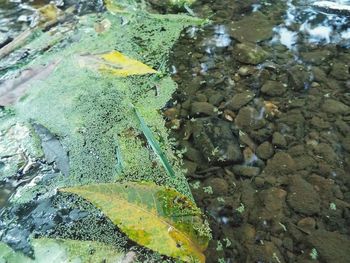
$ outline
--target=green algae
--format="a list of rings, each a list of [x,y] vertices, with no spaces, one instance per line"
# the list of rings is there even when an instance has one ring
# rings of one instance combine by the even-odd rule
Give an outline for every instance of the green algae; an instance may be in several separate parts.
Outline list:
[[[33,61],[30,66],[60,61],[53,73],[43,81],[35,81],[27,95],[14,107],[17,119],[21,121],[41,124],[57,137],[69,154],[70,172],[69,177],[60,175],[45,183],[39,182],[23,189],[13,197],[12,201],[23,203],[31,200],[38,194],[46,198],[58,187],[95,183],[110,182],[118,180],[146,180],[173,187],[191,198],[191,194],[180,166],[181,162],[175,156],[162,118],[158,111],[165,105],[176,88],[175,83],[165,74],[163,67],[167,60],[169,51],[184,27],[194,24],[202,24],[202,20],[181,15],[153,15],[143,12],[113,15],[109,13],[81,17],[76,30],[69,31],[64,42],[59,42],[59,48],[54,47]],[[77,55],[102,53],[115,50],[140,61],[156,69],[164,74],[120,78],[103,74],[81,67],[77,61]],[[133,116],[131,102],[138,108],[145,121],[160,142],[160,146],[168,158],[176,174],[176,178],[169,178],[151,149],[146,146],[138,122]],[[94,30],[94,25],[105,18],[111,22],[111,27],[107,32],[99,33]],[[41,46],[48,40],[47,32],[35,38],[36,45]],[[123,169],[116,168],[119,161],[115,159],[117,155],[123,159]],[[131,130],[134,134],[129,136]]]

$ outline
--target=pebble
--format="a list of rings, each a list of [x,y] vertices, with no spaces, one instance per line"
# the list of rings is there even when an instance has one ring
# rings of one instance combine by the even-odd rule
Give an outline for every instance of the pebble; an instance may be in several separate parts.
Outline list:
[[[258,146],[256,152],[257,156],[262,159],[266,160],[270,158],[274,154],[274,150],[272,144],[266,141]]]
[[[238,110],[250,102],[254,97],[255,96],[253,92],[249,91],[244,91],[246,92],[239,93],[234,95],[233,98],[226,103],[226,108],[234,111]]]
[[[323,104],[322,103],[321,109],[327,113],[336,114],[342,114],[349,113],[350,109],[350,107],[339,101],[332,99],[326,99]]]
[[[192,104],[191,111],[191,115],[194,116],[200,115],[207,116],[211,116],[216,114],[214,106],[206,102],[193,102]]]
[[[234,165],[233,168],[233,172],[237,175],[252,178],[250,177],[254,177],[260,174],[260,168],[251,166],[239,165]]]
[[[234,55],[237,60],[242,63],[256,65],[261,63],[267,59],[268,55],[268,53],[264,51],[261,47],[255,44],[247,43],[240,43],[235,45],[234,50]]]
[[[285,148],[287,146],[287,142],[285,138],[282,134],[278,132],[274,132],[273,134],[272,143],[275,147],[280,148]]]
[[[264,170],[264,173],[268,174],[282,176],[280,175],[287,174],[291,174],[295,172],[296,170],[296,164],[293,158],[288,154],[284,152],[278,152],[272,157],[274,158],[267,160],[267,165]]]
[[[266,122],[265,119],[261,118],[259,114],[256,109],[248,106],[241,108],[238,114],[235,119],[235,124],[241,129],[247,131],[252,130],[250,129],[256,130],[261,128],[265,126]]]

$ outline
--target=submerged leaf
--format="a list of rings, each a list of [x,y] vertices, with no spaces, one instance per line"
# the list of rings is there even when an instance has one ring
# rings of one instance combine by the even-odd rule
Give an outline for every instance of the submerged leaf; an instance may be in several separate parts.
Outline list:
[[[59,60],[51,62],[47,65],[43,66],[39,66],[35,68],[29,68],[24,70],[15,78],[10,79],[6,80],[2,83],[0,83],[0,106],[8,106],[13,104],[21,97],[25,94],[28,88],[30,88],[32,81],[42,80],[48,77],[56,68],[60,61]]]
[[[173,169],[166,156],[163,152],[158,142],[154,137],[151,130],[150,129],[147,125],[138,111],[134,106],[132,106],[135,114],[140,124],[141,129],[147,140],[149,144],[155,153],[159,158],[168,175],[172,176],[170,177],[175,177],[175,174]]]
[[[61,239],[39,238],[32,241],[34,252],[34,260],[26,256],[19,252],[15,252],[5,244],[0,242],[0,262],[23,263],[44,263],[48,262],[52,263],[71,262],[100,262],[113,263],[122,262],[124,257],[124,253],[111,246],[99,242],[91,241],[65,240]]]
[[[112,52],[99,55],[80,55],[78,58],[80,65],[90,68],[96,69],[96,68],[103,72],[107,72],[117,76],[126,77],[132,75],[141,75],[157,73],[155,70],[139,61],[130,58],[117,51],[112,51]]]
[[[127,182],[129,183],[88,185],[84,186],[63,189],[60,191],[77,194],[89,201],[104,212],[111,220],[115,224],[132,240],[159,253],[188,262],[206,262],[203,253],[207,246],[210,234],[200,209],[191,201],[183,195],[173,189],[160,186],[153,183],[141,183]]]

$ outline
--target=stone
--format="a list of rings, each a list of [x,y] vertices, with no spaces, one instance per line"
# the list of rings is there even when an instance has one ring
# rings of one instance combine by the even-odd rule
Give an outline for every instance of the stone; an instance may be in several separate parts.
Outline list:
[[[346,151],[350,153],[350,134],[349,134],[344,138],[343,137],[342,141],[341,145]]]
[[[288,153],[282,152],[278,152],[272,157],[274,158],[267,160],[267,165],[264,170],[264,173],[273,175],[277,175],[290,174],[296,171],[296,164],[294,160]]]
[[[270,158],[274,153],[274,151],[273,147],[270,143],[266,141],[258,146],[256,152],[257,156],[262,159],[266,160]]]
[[[263,93],[270,96],[279,96],[283,95],[286,91],[286,88],[284,84],[280,82],[276,81],[273,81],[269,80],[262,86],[261,91]]]
[[[346,64],[341,62],[334,62],[330,74],[333,77],[338,80],[346,80],[350,78],[349,69],[349,65]]]
[[[246,92],[239,93],[234,95],[232,99],[230,100],[225,104],[226,108],[227,108],[234,111],[238,110],[242,107],[249,103],[254,97],[255,96],[253,92],[249,91],[244,91]]]
[[[215,107],[209,103],[205,102],[193,102],[191,108],[191,115],[194,116],[200,115],[207,116],[211,116],[215,114],[216,114],[215,109]]]
[[[341,234],[320,229],[315,231],[309,235],[308,234],[307,240],[311,247],[314,247],[317,251],[320,258],[320,262],[328,262],[345,263],[349,263],[350,253],[350,239],[346,236]]]
[[[350,109],[350,107],[339,101],[332,99],[326,99],[323,104],[322,103],[321,109],[327,113],[336,114],[342,114],[349,113]]]
[[[260,168],[251,166],[241,165],[234,165],[233,168],[233,172],[237,175],[252,178],[250,177],[254,177],[260,174]]]
[[[196,148],[201,151],[207,161],[211,163],[223,162],[226,163],[233,163],[238,162],[242,160],[242,153],[239,145],[238,140],[232,131],[230,123],[219,119],[220,118],[213,117],[211,118],[200,118],[193,122],[193,137],[195,144]]]
[[[306,89],[310,82],[310,74],[309,74],[307,69],[300,65],[296,65],[292,67],[288,70],[289,78],[289,80],[291,84],[295,90],[301,90]]]
[[[316,214],[320,212],[320,198],[318,194],[314,189],[312,185],[305,180],[301,176],[295,175],[290,178],[288,190],[287,201],[289,205],[295,211],[307,215],[312,215]]]
[[[232,21],[229,25],[230,31],[229,33],[232,37],[240,42],[245,42],[245,41],[254,43],[266,40],[272,38],[273,32],[274,23],[268,19],[265,15],[260,12],[255,12],[251,15],[247,15],[242,19],[238,21]]]
[[[273,134],[272,143],[275,147],[280,148],[285,148],[287,146],[287,142],[285,138],[282,134],[278,132],[274,132]]]
[[[261,116],[260,115],[255,108],[248,106],[241,108],[238,114],[235,119],[235,124],[241,129],[247,131],[260,129],[266,125],[266,123],[265,119]]]
[[[261,63],[267,59],[268,53],[264,51],[261,47],[255,44],[248,43],[246,42],[247,43],[242,43],[236,44],[233,50],[235,57],[239,62],[247,64],[251,64],[256,65]]]

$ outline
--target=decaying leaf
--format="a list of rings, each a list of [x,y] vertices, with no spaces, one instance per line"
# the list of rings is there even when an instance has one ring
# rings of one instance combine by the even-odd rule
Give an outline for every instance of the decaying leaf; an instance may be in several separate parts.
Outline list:
[[[15,78],[9,79],[0,84],[0,106],[8,106],[13,104],[21,97],[22,97],[30,86],[31,81],[40,80],[44,79],[50,75],[59,63],[61,61],[57,60],[52,62],[47,65],[43,66],[39,66],[35,68],[29,68],[22,71],[19,76]]]
[[[161,163],[165,169],[168,175],[172,177],[175,177],[175,173],[173,169],[166,156],[162,150],[158,142],[154,137],[152,132],[143,119],[141,115],[138,111],[133,105],[132,107],[137,118],[140,124],[141,129],[151,147],[156,155],[158,156]]]
[[[188,262],[205,262],[205,258],[202,252],[206,249],[210,235],[200,210],[195,204],[183,195],[173,189],[157,185],[153,183],[144,183],[126,182],[128,183],[88,185],[62,189],[59,191],[77,194],[89,201],[104,212],[111,220],[115,224],[132,240],[159,253]]]
[[[105,72],[110,73],[117,76],[126,77],[132,75],[142,75],[156,73],[157,71],[139,61],[130,58],[117,51],[111,51],[113,52],[97,55],[81,55],[78,57],[78,61],[80,64],[82,66],[95,69],[98,68],[101,72]]]
[[[52,263],[73,262],[99,262],[114,263],[121,262],[125,256],[124,253],[111,246],[99,242],[89,241],[68,240],[44,238],[40,238],[32,240],[32,243],[34,251],[34,259],[27,257],[20,252],[16,252],[6,245],[0,242],[0,262],[23,263],[44,263],[48,262]]]
[[[106,7],[108,10],[109,11],[113,13],[121,13],[125,12],[123,8],[123,7],[118,4],[117,4],[115,0],[105,0],[104,2]]]

